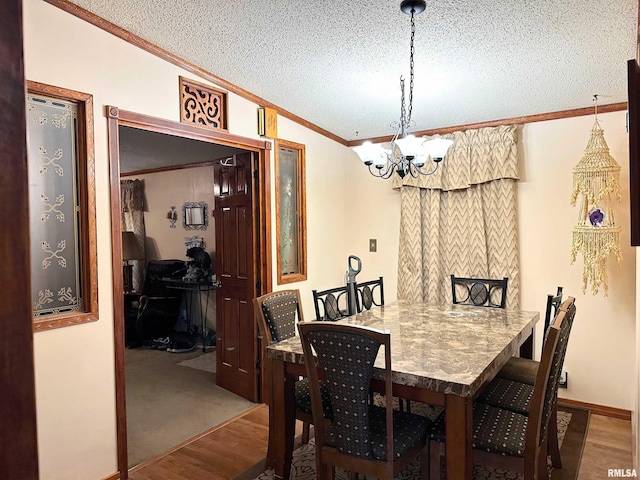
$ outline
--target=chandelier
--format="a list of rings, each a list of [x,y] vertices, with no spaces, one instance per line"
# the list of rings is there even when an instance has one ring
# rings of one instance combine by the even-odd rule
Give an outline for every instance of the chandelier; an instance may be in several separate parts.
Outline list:
[[[352,148],[357,153],[372,175],[387,179],[395,172],[402,178],[409,173],[413,178],[422,175],[430,175],[435,172],[453,141],[439,138],[431,140],[426,140],[407,133],[409,128],[416,124],[411,122],[414,80],[414,56],[415,16],[423,12],[427,3],[423,0],[403,0],[400,6],[402,12],[411,16],[410,61],[409,99],[408,108],[405,108],[405,78],[400,76],[401,102],[400,118],[398,122],[392,122],[391,127],[397,130],[391,141],[390,148],[386,150],[380,145],[366,141],[362,146]],[[422,170],[430,156],[433,162],[433,168]]]

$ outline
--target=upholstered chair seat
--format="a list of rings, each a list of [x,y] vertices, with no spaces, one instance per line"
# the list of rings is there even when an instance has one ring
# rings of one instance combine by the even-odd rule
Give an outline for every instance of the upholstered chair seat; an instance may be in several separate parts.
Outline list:
[[[524,457],[525,449],[525,435],[528,423],[528,417],[511,411],[482,404],[475,403],[473,407],[473,438],[472,445],[474,449],[505,456],[518,457]],[[429,436],[429,441],[445,442],[445,427],[444,420],[445,414],[443,413],[435,420]]]
[[[499,378],[495,378],[487,387],[477,399],[477,402],[500,408],[506,409],[524,415],[528,415],[529,406],[535,386],[524,383]]]

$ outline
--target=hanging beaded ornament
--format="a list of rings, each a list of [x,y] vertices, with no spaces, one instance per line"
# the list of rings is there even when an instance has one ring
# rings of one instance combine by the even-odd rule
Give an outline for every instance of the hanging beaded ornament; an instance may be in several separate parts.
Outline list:
[[[578,224],[573,228],[573,237],[571,255],[573,264],[578,253],[582,253],[584,260],[583,283],[583,293],[586,293],[587,286],[591,285],[592,294],[596,296],[601,285],[604,290],[604,296],[608,296],[608,277],[606,265],[607,257],[612,253],[621,264],[622,258],[619,238],[621,229],[615,225],[613,211],[611,207],[611,196],[620,202],[620,166],[610,154],[608,146],[604,138],[604,133],[597,119],[597,108],[596,118],[584,156],[573,169],[573,190],[571,196],[571,205],[575,206],[577,198],[581,196]]]

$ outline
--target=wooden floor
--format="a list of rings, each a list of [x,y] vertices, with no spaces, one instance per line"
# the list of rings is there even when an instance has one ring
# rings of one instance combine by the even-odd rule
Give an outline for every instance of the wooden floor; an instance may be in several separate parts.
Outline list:
[[[245,479],[255,478],[262,470],[263,461],[265,457],[268,437],[268,408],[264,405],[260,405],[187,443],[177,447],[163,456],[137,466],[128,474],[131,480],[211,480],[240,478]],[[632,468],[632,443],[631,422],[592,414],[578,479],[583,480],[600,480],[608,478],[607,470]]]

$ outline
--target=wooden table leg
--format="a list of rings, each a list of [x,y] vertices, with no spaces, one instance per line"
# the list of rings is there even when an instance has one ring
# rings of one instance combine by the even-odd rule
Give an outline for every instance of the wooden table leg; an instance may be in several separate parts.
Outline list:
[[[272,388],[269,409],[269,441],[267,457],[267,465],[273,465],[275,477],[288,480],[290,475],[295,431],[295,379],[291,375],[287,375],[284,361],[272,360],[271,365],[272,378],[271,383]]]
[[[445,398],[445,419],[446,437],[445,450],[447,478],[456,479],[472,479],[473,475],[473,457],[472,449],[473,427],[473,416],[472,407],[473,403],[471,398],[448,394]]]
[[[534,338],[535,330],[532,328],[531,333],[527,339],[521,344],[519,352],[519,356],[522,358],[533,359],[534,353]]]

